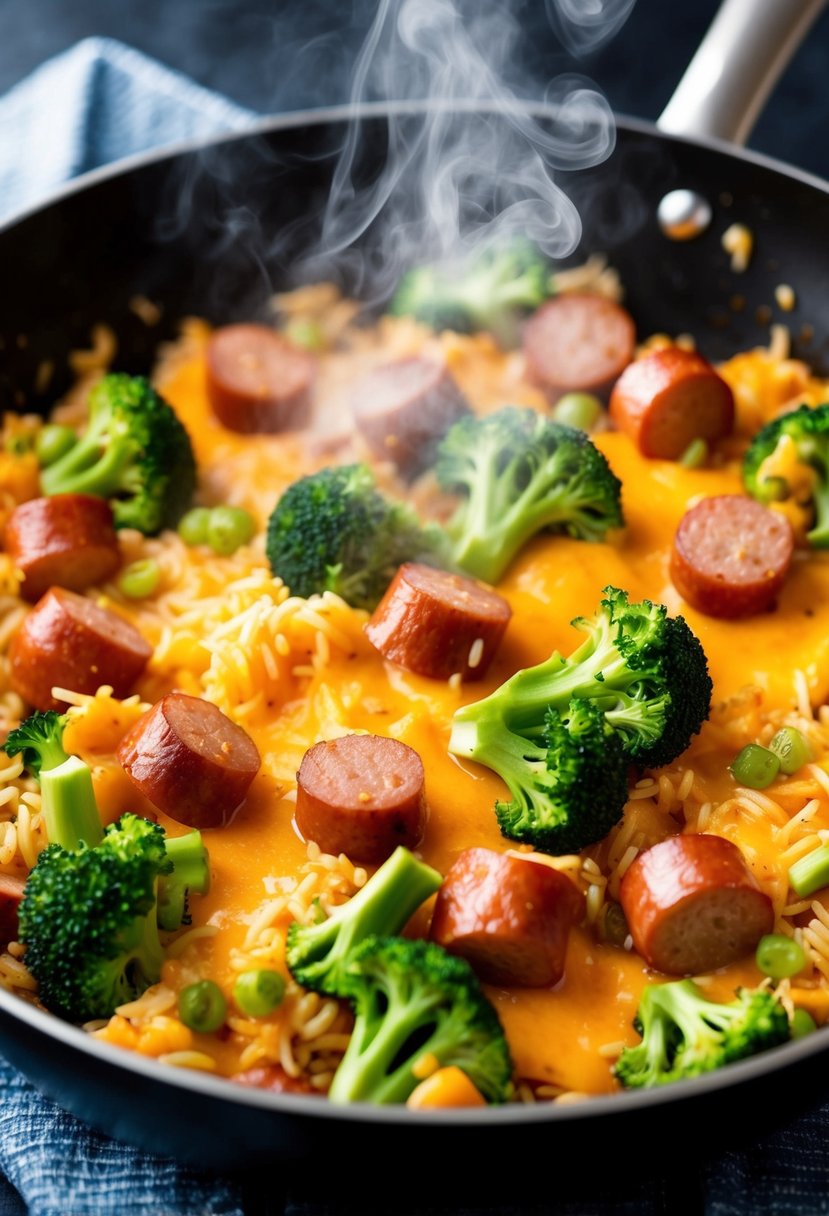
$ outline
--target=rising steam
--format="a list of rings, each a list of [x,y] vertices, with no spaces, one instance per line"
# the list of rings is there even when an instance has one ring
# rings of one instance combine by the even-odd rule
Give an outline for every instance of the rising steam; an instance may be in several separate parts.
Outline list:
[[[622,27],[634,6],[636,0],[545,0],[545,6],[551,24],[568,50],[577,57],[596,50],[615,35]]]
[[[508,4],[484,0],[462,15],[455,0],[382,0],[355,69],[351,99],[355,106],[374,101],[422,99],[416,104],[392,106],[388,124],[388,150],[382,171],[367,181],[361,168],[366,125],[358,118],[350,125],[324,213],[320,246],[308,271],[316,275],[346,274],[351,284],[364,298],[385,296],[412,262],[457,258],[472,248],[518,235],[531,239],[551,259],[572,253],[582,232],[578,212],[553,178],[558,171],[584,168],[602,162],[614,148],[613,116],[604,98],[586,79],[573,75],[556,78],[548,88],[544,106],[528,107],[506,84],[520,30]],[[591,0],[586,6],[573,0],[548,0],[560,9],[561,22],[575,39],[569,10],[590,16],[595,8],[621,23],[634,0]],[[599,17],[578,26],[582,40],[598,37]]]

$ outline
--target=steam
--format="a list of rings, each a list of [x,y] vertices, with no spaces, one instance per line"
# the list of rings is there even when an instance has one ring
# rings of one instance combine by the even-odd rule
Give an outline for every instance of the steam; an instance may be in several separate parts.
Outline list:
[[[634,6],[636,0],[545,0],[545,7],[551,24],[568,51],[579,57],[597,50],[620,30]]]
[[[589,81],[577,75],[560,76],[548,87],[544,105],[529,106],[505,83],[514,59],[520,28],[509,6],[498,0],[481,0],[462,15],[454,0],[382,0],[355,67],[351,104],[401,99],[388,118],[388,149],[382,171],[367,180],[364,165],[366,124],[359,116],[350,124],[323,217],[321,241],[306,274],[347,273],[349,284],[365,298],[388,295],[408,264],[462,257],[474,248],[518,236],[529,238],[550,258],[559,259],[574,251],[582,232],[577,210],[554,179],[557,173],[589,167],[603,161],[614,148],[614,122],[607,102]],[[555,4],[566,36],[587,46],[609,22],[620,24],[634,0],[546,0]]]

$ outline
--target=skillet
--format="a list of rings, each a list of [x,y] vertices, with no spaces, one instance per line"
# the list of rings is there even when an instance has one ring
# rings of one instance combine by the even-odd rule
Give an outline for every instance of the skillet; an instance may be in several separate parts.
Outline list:
[[[339,148],[354,110],[337,109],[264,120],[248,134],[150,157],[89,176],[0,230],[0,408],[44,410],[71,381],[67,352],[88,343],[91,326],[103,320],[119,335],[118,369],[147,372],[159,342],[174,335],[178,318],[193,312],[220,323],[252,315],[269,290],[288,282],[291,263],[313,242]],[[737,1123],[746,1134],[827,1095],[822,1077],[829,1034],[824,1032],[680,1086],[597,1098],[581,1104],[412,1114],[404,1109],[341,1109],[313,1099],[241,1089],[216,1078],[168,1068],[110,1047],[0,991],[0,1050],[52,1098],[106,1133],[216,1169],[324,1155],[326,1162],[371,1150],[373,1156],[396,1153],[405,1134],[408,1152],[424,1152],[433,1163],[502,1150],[508,1141],[533,1154],[575,1147],[588,1131],[609,1151],[628,1154],[635,1145],[665,1146],[705,1125],[709,1136],[728,1141]],[[782,317],[792,328],[794,352],[829,376],[829,244],[826,240],[829,187],[816,179],[717,141],[716,134],[743,136],[758,93],[726,100],[690,117],[680,90],[663,123],[703,133],[694,140],[620,117],[615,152],[601,167],[567,175],[561,183],[583,213],[584,235],[573,261],[601,249],[618,270],[640,333],[693,331],[704,354],[714,361],[767,340],[776,284],[790,282],[798,293],[795,311]],[[712,223],[696,240],[682,243],[666,240],[655,218],[660,199],[676,187],[698,191],[713,207]],[[429,103],[362,106],[366,156],[360,168],[368,181],[383,163],[390,112],[416,127]],[[736,220],[756,233],[756,252],[746,273],[735,275],[720,242],[721,233]],[[765,57],[742,28],[752,54],[766,68],[765,87],[782,65],[779,34],[766,32]],[[129,306],[137,294],[163,305],[161,324],[148,328]],[[256,237],[244,226],[228,241],[226,221],[242,204],[258,217]],[[186,217],[172,225],[165,220],[186,191]],[[288,231],[291,239],[272,246],[260,236]],[[526,107],[543,126],[551,117],[543,107]],[[802,25],[818,5],[797,2]],[[48,388],[43,385],[43,363],[53,368]],[[692,68],[686,93],[696,96]]]

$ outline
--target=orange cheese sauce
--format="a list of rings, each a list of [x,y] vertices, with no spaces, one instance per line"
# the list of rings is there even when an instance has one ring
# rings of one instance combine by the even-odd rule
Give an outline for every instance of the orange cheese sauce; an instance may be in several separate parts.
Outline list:
[[[732,805],[736,786],[726,767],[740,747],[763,731],[766,712],[794,707],[793,671],[804,672],[813,705],[829,698],[829,554],[799,552],[776,611],[741,623],[710,619],[685,606],[667,576],[671,541],[684,511],[700,496],[740,492],[739,440],[716,467],[690,471],[674,463],[644,460],[624,434],[604,432],[594,438],[622,483],[626,528],[595,546],[555,536],[537,539],[519,556],[499,588],[515,612],[504,642],[485,680],[458,688],[416,676],[387,664],[367,644],[349,652],[333,650],[327,664],[291,684],[285,696],[256,705],[243,722],[262,753],[263,766],[244,805],[228,827],[205,832],[214,881],[209,895],[192,899],[193,924],[218,930],[191,946],[189,970],[168,963],[164,979],[174,988],[195,968],[230,992],[235,976],[232,953],[241,948],[252,920],[281,877],[298,875],[307,851],[293,824],[292,779],[304,749],[331,731],[365,730],[397,737],[417,750],[426,767],[429,821],[419,853],[443,873],[462,850],[476,845],[505,850],[492,807],[504,791],[500,780],[484,768],[459,762],[446,752],[452,715],[460,705],[485,695],[520,667],[539,662],[557,648],[567,653],[580,641],[570,619],[593,612],[607,583],[627,589],[632,600],[648,597],[684,614],[705,648],[715,686],[714,703],[738,697],[747,685],[756,690],[736,703],[740,710],[705,730],[673,768],[676,773],[693,768],[697,808],[710,804],[705,829],[736,839],[781,909],[786,897],[777,867],[776,820],[749,816]],[[599,1093],[613,1089],[612,1045],[637,1041],[631,1025],[642,987],[652,977],[634,952],[602,943],[593,924],[571,935],[565,977],[555,990],[487,990],[504,1024],[519,1077],[578,1092]],[[288,483],[331,460],[303,437],[242,436],[226,431],[212,416],[205,391],[201,330],[195,331],[185,349],[159,374],[158,385],[184,421],[195,443],[203,503],[230,502],[247,507],[262,526]],[[371,363],[426,349],[439,349],[470,400],[482,413],[510,402],[544,408],[537,392],[521,381],[521,356],[502,354],[489,339],[434,338],[408,322],[386,321],[355,345],[322,359],[318,388],[321,434],[344,433],[348,389]],[[746,435],[789,403],[823,400],[824,385],[810,379],[801,364],[775,362],[760,352],[735,358],[723,371],[737,392],[740,428]],[[208,659],[191,639],[162,671],[152,669],[138,690],[149,701],[174,686],[198,693]],[[114,767],[104,762],[96,773],[97,789],[108,818],[136,805],[135,795]],[[240,1042],[232,1035],[224,1038],[192,1036],[193,1043],[213,1056],[220,1071],[229,1075],[239,1067]],[[651,798],[638,803],[648,843],[683,827]],[[739,983],[756,984],[761,977],[750,959],[715,976],[709,991],[728,1000]],[[826,1004],[816,981],[804,1003]],[[829,829],[829,797],[814,822]],[[785,806],[794,815],[805,800],[794,795]],[[184,829],[160,816],[173,835]],[[361,458],[347,450],[335,459]],[[606,861],[600,845],[590,853]]]

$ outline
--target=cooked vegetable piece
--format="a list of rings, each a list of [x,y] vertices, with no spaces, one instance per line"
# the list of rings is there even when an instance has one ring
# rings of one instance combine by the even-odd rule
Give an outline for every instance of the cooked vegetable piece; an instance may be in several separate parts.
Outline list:
[[[227,1004],[221,988],[212,980],[201,980],[184,987],[180,993],[178,1003],[179,1016],[184,1025],[199,1033],[212,1033],[218,1030],[224,1023],[227,1011]]]
[[[709,446],[705,439],[698,437],[691,441],[679,459],[679,463],[684,467],[690,469],[695,469],[703,467],[707,462],[709,455]]]
[[[789,868],[788,875],[789,884],[797,895],[804,899],[829,884],[829,846],[823,844],[800,858]]]
[[[790,726],[786,726],[777,731],[769,743],[769,749],[777,756],[780,766],[780,771],[787,775],[793,775],[814,758],[809,742],[799,730]]]
[[[754,950],[762,937],[771,932],[775,912],[769,895],[762,891],[737,846],[725,838],[704,834],[685,834],[664,839],[638,855],[624,874],[620,889],[620,900],[629,924],[634,947],[651,967],[672,975],[698,975],[734,962]]]
[[[137,629],[114,611],[100,606],[90,599],[63,588],[50,589],[38,602],[14,634],[9,649],[10,678],[13,688],[32,706],[43,711],[58,708],[63,704],[51,695],[54,686],[92,695],[101,685],[110,684],[117,698],[129,695],[152,654],[152,649]]]
[[[60,1016],[78,1022],[109,1017],[117,1006],[136,998],[159,979],[164,956],[158,934],[156,914],[156,881],[171,868],[166,854],[162,827],[128,813],[107,828],[98,844],[72,851],[54,843],[45,847],[29,877],[20,909],[20,939],[26,946],[26,966],[38,982],[39,997],[46,1007]]]
[[[28,601],[35,602],[54,585],[80,591],[103,582],[112,576],[122,563],[110,507],[103,499],[85,494],[62,494],[28,500],[15,508],[6,523],[5,546],[12,563],[24,575],[20,593]]]
[[[786,580],[794,549],[794,533],[787,518],[743,495],[716,495],[703,499],[686,512],[676,531],[670,561],[670,575],[675,587],[690,605],[709,616],[731,619],[752,616],[771,609]]]
[[[145,378],[111,373],[96,384],[89,394],[89,418],[86,430],[66,454],[43,470],[41,480],[45,495],[75,493],[96,495],[109,500],[116,528],[131,527],[151,536],[175,524],[190,504],[196,481],[196,467],[189,436],[170,405],[156,392]]]
[[[788,1015],[776,996],[767,989],[739,990],[736,999],[726,1004],[711,1002],[690,979],[659,985],[647,985],[643,991],[634,1025],[643,1038],[639,1045],[625,1048],[613,1069],[616,1076],[626,1088],[646,1088],[700,1075],[783,1043],[791,1037]]]
[[[94,846],[101,841],[103,830],[93,789],[91,771],[84,762],[66,752],[63,745],[63,735],[68,716],[49,711],[44,713],[34,713],[9,734],[4,745],[5,753],[10,756],[21,754],[28,771],[40,782],[43,813],[48,841],[70,851],[76,850],[82,845]]]
[[[242,508],[225,505],[214,507],[210,513],[206,531],[206,542],[213,551],[222,556],[232,555],[243,545],[248,543],[255,534],[256,526],[251,514]]]
[[[77,441],[77,434],[71,427],[58,424],[47,424],[41,428],[36,437],[35,444],[35,451],[41,467],[46,467],[54,463],[69,451]]]
[[[153,595],[159,586],[161,575],[161,569],[157,561],[152,558],[144,558],[131,563],[123,569],[117,581],[118,589],[129,599],[143,599]]]
[[[427,817],[424,768],[420,757],[412,748],[396,739],[373,735],[347,735],[316,744],[304,754],[297,777],[296,824],[305,839],[316,842],[324,853],[336,855],[344,853],[353,860],[375,864],[384,860],[400,845],[415,849],[422,839]]]
[[[293,921],[288,930],[286,955],[289,969],[298,983],[313,990],[336,995],[339,990],[339,976],[352,948],[372,935],[393,935],[401,931],[420,904],[440,887],[442,879],[439,873],[418,860],[405,848],[399,847],[356,894],[319,923],[303,925]]]
[[[387,499],[376,489],[372,473],[364,464],[325,468],[292,484],[278,502],[268,521],[266,549],[272,572],[282,578],[293,594],[306,597],[332,590],[352,606],[372,610],[376,606],[402,562],[427,556],[435,550],[439,537],[437,530],[424,529],[409,506]]]
[[[420,1081],[407,1100],[407,1107],[414,1110],[479,1106],[486,1106],[486,1100],[464,1071],[455,1065],[437,1069],[437,1070],[424,1080]]]
[[[734,400],[732,390],[705,359],[695,352],[673,347],[649,351],[625,369],[612,389],[609,405],[610,417],[620,429],[628,434],[644,457],[678,461],[695,439],[702,439],[711,444],[730,434],[734,424]]]
[[[817,1026],[813,1017],[804,1009],[795,1009],[791,1019],[791,1035],[792,1039],[798,1039],[806,1036],[817,1030]]]
[[[485,677],[512,614],[508,602],[494,590],[462,575],[439,570],[421,563],[407,562],[399,568],[366,627],[366,637],[386,658],[415,673],[434,679],[448,679],[457,673],[467,682]]]
[[[829,402],[814,408],[804,405],[771,421],[755,435],[744,456],[743,463],[743,479],[748,493],[762,503],[785,502],[801,509],[806,516],[807,538],[812,547],[829,547]]]
[[[775,780],[780,770],[780,761],[778,756],[768,748],[752,743],[743,747],[729,767],[735,781],[742,786],[755,789],[765,789]]]
[[[349,1044],[332,1082],[328,1099],[338,1104],[362,1101],[380,1104],[405,1103],[420,1081],[414,1070],[422,1056],[433,1056],[442,1067],[459,1066],[489,1103],[503,1102],[510,1096],[512,1066],[503,1030],[493,1007],[487,1002],[469,965],[429,942],[392,937],[370,937],[350,951],[337,975],[337,994],[353,1001],[356,1021]]]
[[[602,406],[600,400],[593,394],[582,392],[570,392],[561,397],[553,408],[552,417],[555,422],[588,432],[592,430],[602,414]]]
[[[554,291],[554,282],[548,265],[529,242],[516,239],[509,243],[475,250],[464,259],[417,267],[407,272],[400,281],[389,308],[391,315],[410,315],[437,331],[449,329],[464,333],[488,331],[505,347],[515,346],[519,335],[519,322],[524,314],[539,307]]]
[[[585,899],[574,883],[552,866],[515,855],[501,854],[485,848],[470,848],[460,854],[448,872],[437,896],[430,929],[430,939],[451,953],[466,959],[482,981],[502,986],[548,987],[556,984],[563,978],[569,930],[584,916]]]
[[[805,952],[799,942],[782,934],[769,934],[761,938],[758,944],[755,957],[758,968],[764,975],[776,980],[793,977],[804,969],[807,963]]]
[[[595,393],[605,399],[616,381],[633,358],[636,338],[635,326],[632,317],[621,305],[600,295],[583,292],[570,292],[557,296],[537,310],[525,326],[523,340],[527,379],[544,390],[551,401],[556,402],[563,394],[574,390]]]
[[[134,724],[122,739],[116,754],[128,778],[156,806],[178,822],[197,828],[220,827],[229,822],[240,806],[260,766],[259,752],[249,735],[216,706],[205,699],[174,692],[164,696]]]
[[[210,508],[204,507],[195,507],[186,512],[178,522],[177,530],[179,535],[186,545],[191,546],[207,543],[208,528],[212,512]]]
[[[161,929],[172,932],[191,923],[189,903],[191,893],[208,894],[210,887],[211,877],[209,863],[209,855],[200,832],[194,830],[178,837],[165,836],[166,855],[172,866],[170,871],[160,875],[158,882],[158,924]]]
[[[539,532],[563,533],[587,541],[602,541],[608,530],[623,526],[620,499],[621,482],[613,474],[605,458],[582,431],[556,423],[531,410],[507,407],[483,418],[469,417],[455,424],[439,444],[435,471],[442,488],[463,495],[459,506],[446,525],[446,559],[467,572],[490,583],[496,583],[523,547]]]
[[[282,1003],[286,988],[285,978],[278,972],[272,969],[257,969],[243,972],[236,981],[233,991],[234,1000],[242,1012],[251,1017],[266,1017]]]

